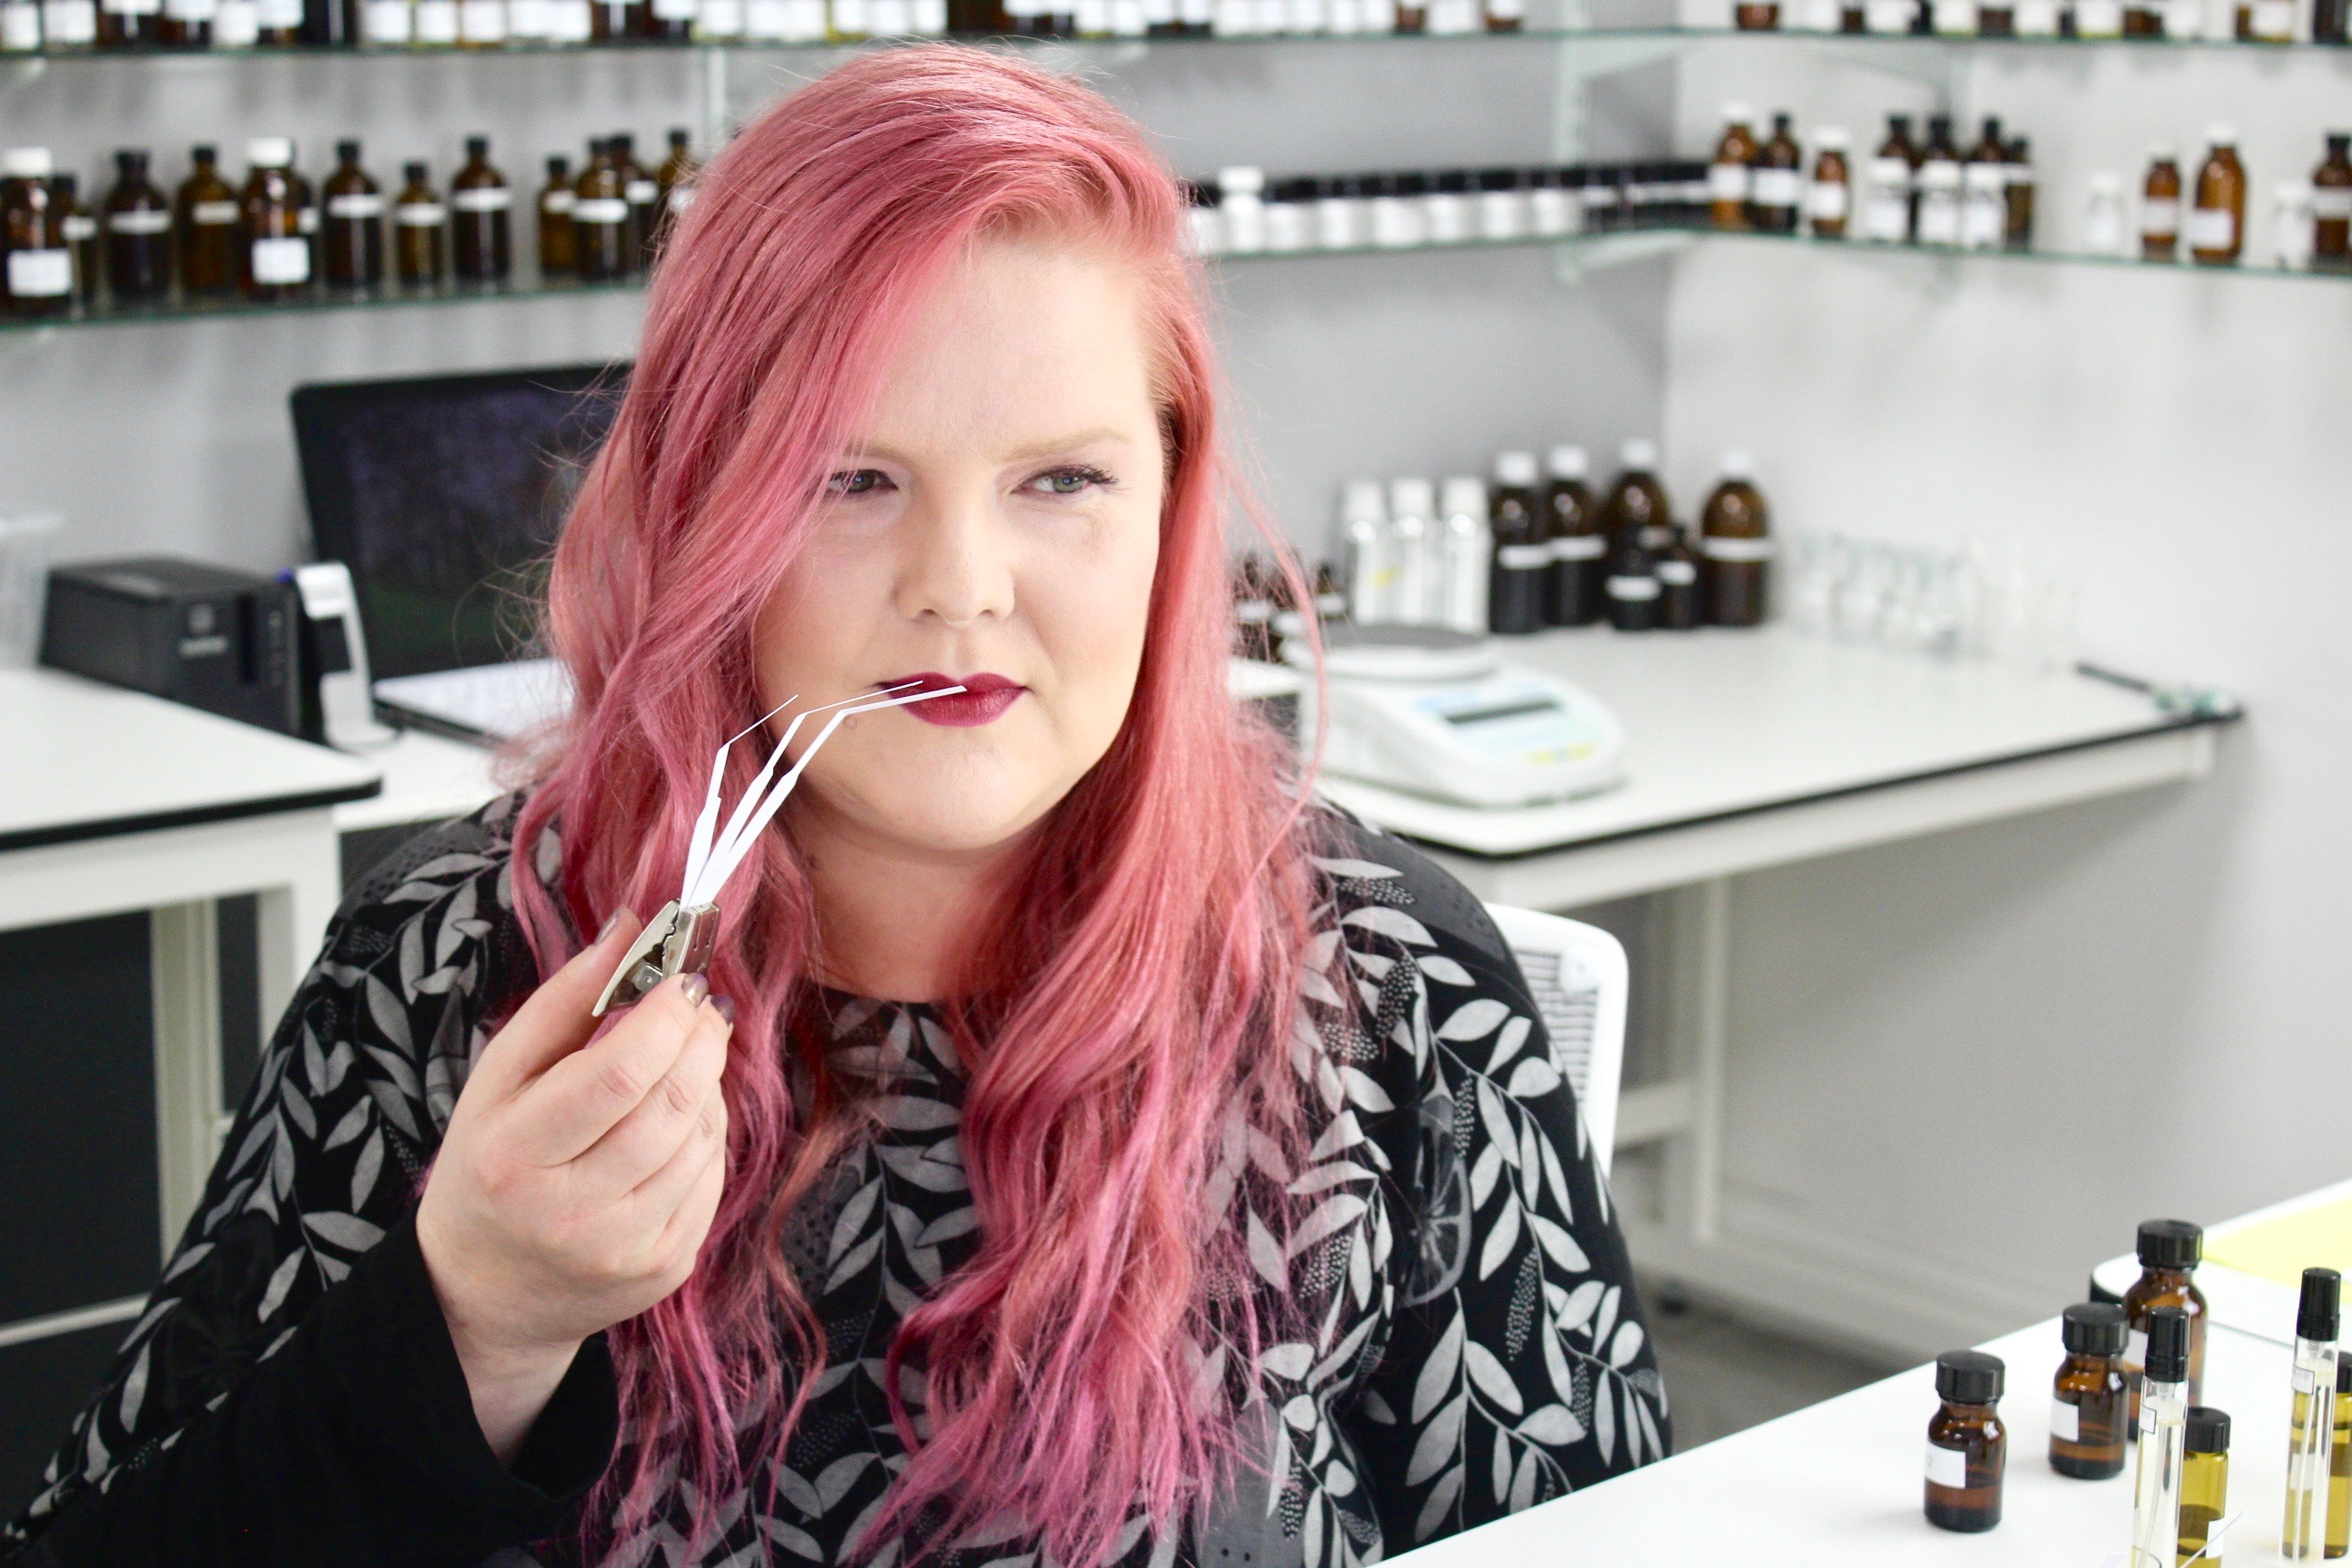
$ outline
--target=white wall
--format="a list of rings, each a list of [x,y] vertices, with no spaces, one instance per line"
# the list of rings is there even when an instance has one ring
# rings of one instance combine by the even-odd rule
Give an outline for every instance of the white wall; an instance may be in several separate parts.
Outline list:
[[[2089,1263],[2129,1247],[2134,1222],[2160,1213],[2216,1219],[2349,1174],[2352,831],[2343,806],[2352,756],[2352,633],[2344,616],[2352,550],[2352,289],[2339,281],[2205,277],[1723,244],[1678,261],[1668,309],[1666,430],[1672,470],[1692,494],[1725,444],[1756,450],[1779,527],[1915,542],[2021,538],[2084,574],[2084,645],[2116,667],[2231,686],[2251,708],[2209,782],[1743,879],[1735,891],[1727,1249],[1707,1283],[1738,1291],[1759,1281],[1776,1310],[1919,1353],[2016,1325],[2079,1298]],[[2265,215],[2273,182],[2316,163],[2322,128],[2344,128],[2352,59],[2105,50],[2084,59],[2003,50],[1955,85],[1965,99],[2032,134],[2061,237],[2073,236],[2087,168],[2135,169],[2159,126],[2185,148],[2209,118],[2235,119]],[[1685,66],[1684,136],[1703,139],[1725,97],[1864,127],[1864,108],[1924,104],[1925,89],[1849,69],[1742,79],[1737,58]]]

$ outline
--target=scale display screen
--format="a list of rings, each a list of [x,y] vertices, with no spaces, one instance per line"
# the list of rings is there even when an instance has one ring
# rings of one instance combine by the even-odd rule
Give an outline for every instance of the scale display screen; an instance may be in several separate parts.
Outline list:
[[[1414,703],[1423,712],[1447,724],[1465,746],[1484,755],[1539,767],[1574,762],[1596,755],[1603,739],[1598,728],[1582,721],[1545,688],[1532,685],[1501,690],[1491,685],[1424,695]]]

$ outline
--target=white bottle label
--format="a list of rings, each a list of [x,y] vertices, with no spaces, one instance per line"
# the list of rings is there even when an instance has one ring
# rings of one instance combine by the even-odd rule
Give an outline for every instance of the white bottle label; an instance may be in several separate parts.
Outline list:
[[[1748,198],[1751,185],[1750,170],[1747,164],[1732,162],[1717,162],[1710,166],[1708,183],[1710,199],[1717,201],[1743,201]]]
[[[338,219],[359,220],[379,217],[385,209],[384,198],[378,193],[346,193],[328,197],[326,207],[329,216]]]
[[[2352,219],[2352,187],[2321,187],[2313,193],[2312,210],[2315,219],[2326,221],[2340,221]]]
[[[417,0],[415,11],[414,26],[416,41],[426,44],[446,44],[457,41],[460,30],[457,0]]]
[[[405,203],[394,207],[394,220],[400,226],[409,227],[429,227],[442,226],[446,221],[446,208],[442,203]]]
[[[408,0],[369,0],[362,10],[362,29],[365,42],[381,45],[407,45],[413,37],[412,14]]]
[[[29,0],[11,0],[11,3],[0,4],[0,49],[21,52],[37,49],[41,44],[40,8]]]
[[[1918,239],[1920,243],[1951,245],[1958,243],[1960,237],[1960,203],[1949,194],[1930,193],[1923,197],[1918,215]]]
[[[540,209],[543,213],[569,216],[573,214],[576,204],[576,196],[572,191],[560,187],[546,192],[540,199]]]
[[[310,275],[310,242],[298,237],[255,239],[251,246],[251,268],[254,283],[268,286],[298,285],[308,281]]]
[[[1747,538],[1706,536],[1700,542],[1702,552],[1710,559],[1729,563],[1750,563],[1769,560],[1775,552],[1774,542],[1769,538]]]
[[[1581,561],[1597,560],[1605,553],[1605,541],[1601,535],[1570,535],[1556,538],[1549,542],[1550,552],[1556,561]]]
[[[1764,168],[1753,171],[1753,199],[1759,206],[1793,210],[1799,204],[1802,183],[1799,171],[1784,168]]]
[[[42,9],[42,25],[46,40],[51,47],[86,45],[94,41],[96,27],[96,9],[93,0],[45,0]]]
[[[646,177],[625,181],[625,193],[626,201],[632,205],[650,205],[657,202],[659,192],[657,183]]]
[[[1964,1489],[1966,1486],[1966,1455],[1958,1450],[1945,1448],[1931,1443],[1927,1447],[1926,1477],[1929,1483],[1955,1489]]]
[[[1605,589],[1611,598],[1627,602],[1643,602],[1657,598],[1662,591],[1659,580],[1654,576],[1621,575],[1609,576]]]
[[[784,37],[788,22],[787,7],[783,0],[746,0],[744,32],[748,38],[772,42]]]
[[[1658,563],[1655,567],[1656,577],[1662,584],[1675,586],[1688,586],[1696,582],[1697,574],[1696,564],[1686,561],[1666,560]]]
[[[227,49],[248,47],[256,42],[259,29],[258,11],[254,0],[220,0],[218,11],[214,23],[213,42],[215,47]]]
[[[1875,34],[1903,34],[1910,31],[1916,8],[1912,0],[1865,0],[1864,14],[1866,31]]]
[[[2291,41],[2294,35],[2294,14],[2291,0],[2254,0],[2252,9],[2251,28],[2255,37],[2266,41]]]
[[[51,249],[19,249],[9,252],[6,258],[6,277],[9,294],[21,298],[54,298],[69,294],[72,283],[70,253],[64,248]]]
[[[133,16],[154,15],[161,10],[161,0],[100,0],[100,9],[108,14]]]
[[[255,7],[257,24],[261,28],[279,30],[300,27],[302,21],[302,0],[256,0]]]
[[[507,187],[482,187],[456,191],[451,195],[450,205],[460,212],[498,212],[509,210],[512,204],[512,192]]]
[[[2189,214],[2187,237],[2192,249],[2226,250],[2234,247],[2237,242],[2236,218],[2232,211],[2226,208],[2198,207]]]
[[[1842,181],[1816,181],[1809,185],[1806,195],[1805,209],[1808,217],[1816,222],[1834,222],[1845,220],[1849,211],[1850,192],[1847,184]]]
[[[171,214],[162,210],[132,210],[110,214],[105,221],[110,231],[122,235],[148,236],[168,233],[172,226]]]
[[[236,224],[240,216],[237,204],[232,200],[217,200],[194,203],[189,210],[192,223],[202,226],[225,226]]]
[[[554,0],[552,39],[559,43],[585,43],[591,40],[593,34],[593,18],[589,0]]]
[[[2180,206],[2178,199],[2165,198],[2143,199],[2140,209],[2140,231],[2143,236],[2165,238],[2178,236],[2180,221]]]
[[[218,11],[217,0],[163,0],[163,13],[168,18],[184,23],[209,23]]]
[[[652,0],[652,13],[656,18],[666,21],[693,21],[698,10],[696,0]]]
[[[911,7],[907,0],[867,0],[867,27],[872,36],[879,37],[905,36],[912,31]],[[1092,11],[1086,20],[1092,25],[1090,28],[1082,24],[1081,30],[1097,34],[1108,31],[1108,7],[1106,0],[1082,0]]]
[[[730,39],[741,37],[745,28],[745,16],[742,0],[703,0],[697,20],[698,36],[705,38]]]
[[[1496,550],[1495,560],[1497,565],[1507,570],[1520,571],[1541,569],[1549,566],[1553,554],[1548,544],[1501,545]]]
[[[2122,16],[2120,0],[2075,0],[2076,33],[2082,37],[2114,37],[2122,36]]]
[[[623,224],[628,219],[629,205],[619,197],[578,198],[572,214],[576,224]]]
[[[830,12],[832,31],[844,37],[856,37],[866,36],[869,30],[867,0],[831,0]]]
[[[2126,1371],[2134,1373],[2141,1373],[2145,1366],[2147,1340],[2146,1330],[2135,1328],[2128,1331],[2126,1345],[2122,1358]]]
[[[552,38],[557,28],[552,0],[508,0],[508,23],[509,35],[519,40],[543,40]]]
[[[2063,1441],[2075,1442],[2080,1440],[2079,1406],[2053,1395],[2051,1410],[2050,1429],[2053,1437]]]
[[[460,34],[465,42],[493,43],[504,41],[508,34],[508,15],[506,0],[463,0],[460,8]]]
[[[307,205],[296,210],[296,225],[298,233],[304,235],[313,235],[318,232],[320,220],[317,207]]]
[[[1974,0],[1935,0],[1933,10],[1933,23],[1936,33],[1951,36],[1963,36],[1977,33],[1979,26],[1978,8]]]

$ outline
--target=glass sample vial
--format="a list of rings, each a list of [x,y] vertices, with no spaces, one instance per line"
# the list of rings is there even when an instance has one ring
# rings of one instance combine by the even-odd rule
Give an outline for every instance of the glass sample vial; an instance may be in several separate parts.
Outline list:
[[[335,288],[362,289],[376,287],[383,281],[384,268],[383,196],[377,183],[360,167],[361,143],[349,138],[337,143],[338,166],[322,184],[324,268],[327,283]]]
[[[1852,181],[1848,154],[1851,139],[1843,128],[1822,127],[1814,135],[1816,153],[1811,176],[1805,192],[1805,212],[1811,233],[1818,238],[1842,238],[1845,236],[1852,208]]]
[[[1341,574],[1346,585],[1348,619],[1359,624],[1376,624],[1386,619],[1395,570],[1390,546],[1385,495],[1378,480],[1360,479],[1348,482],[1342,491],[1338,525]]]
[[[1750,226],[1748,207],[1751,193],[1751,169],[1760,147],[1751,129],[1752,112],[1744,103],[1725,103],[1722,112],[1725,124],[1713,155],[1709,172],[1710,218],[1716,229],[1744,230]]]
[[[2200,264],[2224,265],[2238,262],[2243,247],[2248,178],[2235,150],[2235,129],[2219,121],[2208,128],[2209,153],[2197,175],[2193,205],[2188,216],[2187,236],[2192,259]]]
[[[2333,1417],[2325,1558],[2342,1558],[2352,1549],[2352,1357],[2346,1357],[2339,1349]]]
[[[1754,482],[1754,460],[1745,450],[1728,449],[1722,456],[1718,482],[1702,509],[1698,550],[1703,561],[1704,617],[1707,624],[1732,626],[1755,626],[1768,615],[1769,564],[1775,547],[1769,532],[1769,508]]]
[[[2208,1307],[2206,1298],[2190,1278],[2201,1256],[2202,1227],[2176,1218],[2144,1221],[2137,1229],[2137,1248],[2144,1272],[2126,1291],[2123,1302],[2129,1330],[2123,1364],[2130,1394],[2129,1418],[2137,1427],[2140,1383],[2148,1343],[2150,1317],[2155,1309],[2179,1308],[2188,1319],[2188,1398],[2193,1403],[2201,1392]]]
[[[1553,559],[1537,489],[1538,463],[1532,452],[1510,451],[1498,455],[1495,463],[1496,483],[1489,495],[1490,522],[1494,545],[1488,595],[1488,628],[1500,635],[1527,635],[1542,629],[1546,623],[1545,600]]]
[[[1942,1404],[1927,1427],[1924,1513],[1931,1524],[1958,1532],[1979,1532],[1993,1529],[2000,1521],[2007,1432],[1995,1409],[2004,1385],[2005,1365],[1999,1358],[1977,1350],[1946,1352],[1937,1359],[1936,1388]]]
[[[172,280],[171,235],[173,225],[169,199],[149,178],[150,156],[145,149],[122,149],[116,153],[118,179],[103,203],[101,219],[109,287],[117,301],[156,300],[168,294]]]
[[[2123,256],[2130,253],[2125,220],[2122,178],[2112,171],[2095,171],[2088,177],[2084,229],[2084,247],[2087,253],[2099,256]]]
[[[1545,605],[1545,621],[1554,626],[1585,626],[1600,621],[1606,608],[1607,545],[1599,503],[1587,484],[1588,457],[1581,446],[1558,445],[1547,456],[1548,480],[1544,497],[1547,542],[1551,560]]]
[[[2158,146],[2151,150],[2150,163],[2143,184],[2139,214],[2139,233],[2143,260],[2174,260],[2180,230],[2183,182],[2175,153],[2170,147]]]
[[[2290,1562],[2320,1558],[2325,1531],[2337,1361],[2341,1279],[2336,1269],[2309,1267],[2303,1275],[2291,1376],[2293,1400],[2286,1465],[2285,1504],[2280,1555]]]
[[[2228,1458],[2231,1423],[2226,1412],[2209,1406],[2192,1405],[2186,1411],[2177,1559],[2184,1563],[2193,1557],[2213,1568],[2221,1568],[2224,1544],[2216,1533],[2227,1513]]]
[[[2125,1568],[2178,1568],[2180,1492],[2184,1457],[2190,1319],[2179,1306],[2158,1306],[2147,1318],[2145,1365],[2137,1417],[2137,1447],[2131,1547]]]
[[[453,178],[449,201],[452,262],[456,278],[467,281],[495,282],[506,280],[511,270],[510,214],[513,197],[503,174],[488,161],[488,138],[477,135],[465,139],[467,161]]]
[[[2119,1305],[2086,1301],[2065,1308],[2062,1320],[2062,1339],[2067,1356],[2054,1375],[2050,1426],[2050,1464],[2061,1474],[2081,1479],[2101,1479],[2119,1474],[2126,1464],[2128,1396],[2121,1359],[2127,1333],[2126,1314]]]
[[[537,198],[537,245],[540,272],[542,278],[569,277],[575,268],[572,226],[572,216],[575,201],[567,156],[553,153],[546,158],[547,182]]]
[[[414,160],[404,165],[404,185],[394,205],[394,247],[398,281],[404,288],[420,289],[438,286],[446,268],[448,246],[447,209],[429,184],[427,163]]]
[[[301,229],[301,215],[308,203],[292,170],[293,143],[285,137],[256,137],[248,142],[249,176],[239,199],[240,228],[245,248],[243,280],[247,296],[258,300],[278,300],[306,289],[311,279],[311,244]]]

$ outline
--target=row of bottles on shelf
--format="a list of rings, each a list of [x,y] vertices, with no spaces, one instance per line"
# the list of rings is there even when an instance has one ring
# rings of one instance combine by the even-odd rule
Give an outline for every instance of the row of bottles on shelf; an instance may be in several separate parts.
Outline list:
[[[1717,229],[1792,234],[1802,228],[1818,237],[1984,248],[2029,248],[2032,241],[2035,185],[2027,137],[2004,138],[2000,117],[1986,116],[1980,138],[1965,151],[1954,142],[1952,116],[1929,116],[1925,143],[1912,141],[1910,115],[1890,114],[1886,139],[1857,171],[1848,132],[1825,126],[1812,133],[1814,152],[1810,174],[1789,113],[1775,113],[1771,137],[1759,140],[1748,107],[1736,103],[1724,106],[1725,126],[1709,165],[1709,221]]]
[[[295,146],[288,137],[252,138],[243,187],[230,184],[210,143],[194,147],[191,172],[169,198],[152,179],[147,149],[119,150],[116,180],[96,212],[83,203],[75,174],[57,173],[47,148],[7,149],[0,194],[0,247],[6,308],[16,315],[55,316],[106,300],[119,306],[239,295],[263,302],[305,297],[319,286],[362,293],[392,283],[407,289],[504,282],[513,271],[512,188],[490,161],[488,137],[473,136],[446,194],[433,185],[425,162],[404,163],[401,184],[391,194],[362,168],[358,141],[339,142],[336,165],[314,190],[295,167]],[[637,165],[627,132],[593,142],[586,165],[574,176],[566,156],[551,155],[535,205],[537,258],[541,277],[614,281],[644,270],[673,218],[691,197],[697,166],[686,131],[672,131],[669,156],[654,171]]]
[[[494,49],[513,46],[719,43],[827,44],[899,37],[995,36],[1056,37],[1405,34],[1458,35],[1517,31],[1524,24],[1523,0],[0,0],[0,50],[270,48],[341,47]]]
[[[1728,451],[1696,525],[1678,526],[1660,479],[1655,443],[1635,438],[1622,444],[1620,471],[1601,496],[1590,489],[1588,454],[1572,444],[1553,447],[1541,465],[1531,451],[1504,452],[1495,460],[1492,483],[1471,477],[1350,481],[1340,495],[1335,564],[1325,583],[1353,622],[1440,626],[1512,636],[1606,621],[1620,630],[1758,625],[1766,617],[1772,542],[1767,508],[1747,453]]]
[[[1258,166],[1227,166],[1211,181],[1186,181],[1192,248],[1200,255],[1228,255],[1503,241],[1686,224],[1705,214],[1707,170],[1696,160],[1662,160],[1635,163],[1440,169],[1330,175],[1298,175],[1269,179]]]
[[[2175,147],[2155,146],[2141,183],[2136,226],[2126,228],[2121,176],[2108,171],[2090,175],[2084,247],[2095,254],[2173,262],[2185,247],[2189,260],[2222,266],[2239,261],[2245,248],[2250,178],[2236,151],[2234,131],[2224,123],[2206,130],[2207,151],[2192,184],[2185,179]],[[2271,263],[2281,267],[2343,269],[2352,261],[2352,132],[2327,132],[2324,155],[2308,182],[2279,181],[2273,191]]]
[[[2306,10],[2293,0],[1734,0],[1731,21],[1738,30],[1794,30],[1826,33],[1996,37],[2158,38],[2271,43],[2314,42],[2341,44],[2347,42],[2347,0],[2312,0]]]

